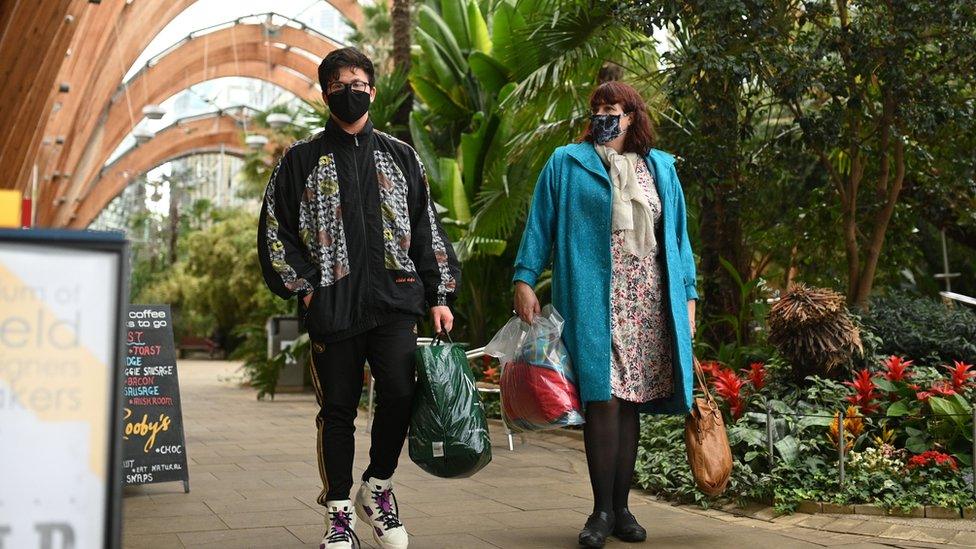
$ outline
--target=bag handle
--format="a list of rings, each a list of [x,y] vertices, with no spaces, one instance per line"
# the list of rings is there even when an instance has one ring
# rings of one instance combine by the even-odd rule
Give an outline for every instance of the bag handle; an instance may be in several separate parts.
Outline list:
[[[445,336],[448,343],[453,344],[453,340],[450,335],[450,332],[438,332],[432,339],[429,345],[433,346],[436,344],[444,344],[445,340]]]
[[[707,400],[711,403],[715,403],[715,399],[711,394],[706,383],[703,370],[697,357],[693,356],[694,372],[699,385]]]

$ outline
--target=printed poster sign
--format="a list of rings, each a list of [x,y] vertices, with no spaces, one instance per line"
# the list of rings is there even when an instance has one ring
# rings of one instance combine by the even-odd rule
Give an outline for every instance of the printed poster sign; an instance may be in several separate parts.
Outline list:
[[[126,321],[126,357],[122,392],[123,404],[123,479],[127,485],[177,481],[184,481],[184,489],[188,491],[188,477],[185,440],[183,429],[171,311],[169,305],[130,305]]]
[[[121,235],[84,231],[0,230],[0,547],[23,548],[118,547],[120,514],[119,365],[122,359],[122,312],[127,291],[127,244]]]

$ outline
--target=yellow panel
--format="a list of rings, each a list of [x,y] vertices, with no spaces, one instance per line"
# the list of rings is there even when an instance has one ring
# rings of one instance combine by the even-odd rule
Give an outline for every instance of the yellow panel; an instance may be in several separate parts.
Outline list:
[[[0,190],[0,227],[15,228],[21,227],[22,197],[20,191],[12,190]]]

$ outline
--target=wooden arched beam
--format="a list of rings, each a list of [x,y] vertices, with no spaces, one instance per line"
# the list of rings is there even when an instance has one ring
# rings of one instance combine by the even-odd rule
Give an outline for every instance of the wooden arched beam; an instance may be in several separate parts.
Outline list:
[[[18,116],[19,124],[1,124],[6,129],[0,136],[0,172],[7,175],[0,180],[0,187],[27,188],[34,163],[40,167],[42,186],[50,185],[51,172],[67,173],[83,153],[70,145],[84,143],[94,132],[100,117],[126,71],[162,29],[197,0],[138,1],[129,3],[124,0],[102,0],[98,5],[85,0],[5,0],[0,3],[0,68],[9,69],[12,77],[0,73],[0,120],[9,114]],[[362,10],[356,0],[326,0],[342,14],[357,24],[363,22]],[[16,56],[30,65],[31,70],[17,70],[18,63],[8,62]],[[70,85],[70,92],[62,93],[57,90],[62,82]],[[62,25],[65,15],[73,15],[71,22]],[[5,105],[11,108],[9,113],[3,110]]]
[[[50,172],[49,165],[56,164],[62,171],[66,165],[63,160],[66,147],[96,124],[100,113],[126,71],[161,29],[196,0],[176,0],[164,2],[136,2],[129,4],[124,0],[106,0],[98,4],[87,3],[87,9],[77,21],[79,29],[72,37],[55,82],[41,93],[48,101],[42,117],[32,120],[33,139],[19,136],[13,142],[27,152],[18,152],[15,162],[0,161],[0,169],[11,175],[14,186],[22,189],[27,186],[30,172],[36,162],[42,174]],[[32,56],[48,48],[49,34],[40,33],[15,45]],[[65,94],[58,90],[61,83],[67,84],[71,90]],[[32,2],[41,7],[49,2]],[[42,188],[49,182],[41,177]]]
[[[51,110],[58,87],[58,75],[72,41],[80,41],[80,22],[88,15],[97,11],[97,7],[86,0],[53,0],[41,2],[34,0],[5,0],[0,3],[0,129],[0,173],[4,174],[0,181],[0,188],[24,188],[28,185],[30,171],[43,134],[39,129]]]
[[[322,56],[338,46],[316,34],[286,26],[270,38],[275,42],[293,46],[286,50],[268,43],[263,26],[250,24],[231,27],[195,38],[174,49],[135,76],[124,91],[117,93],[100,123],[86,141],[78,163],[68,172],[70,176],[54,185],[45,185],[39,199],[39,222],[46,225],[62,226],[70,218],[76,197],[86,192],[94,177],[125,137],[142,118],[142,109],[145,105],[157,103],[196,83],[223,76],[253,76],[279,85],[305,100],[315,99],[320,94],[314,79],[318,62],[295,50],[310,48]],[[303,79],[300,75],[312,75]]]
[[[65,224],[70,228],[86,228],[109,203],[140,175],[168,161],[185,156],[195,151],[218,151],[221,144],[225,146],[225,152],[239,156],[246,154],[246,148],[242,142],[242,128],[235,119],[227,115],[213,115],[176,123],[160,132],[149,141],[132,149],[104,170],[88,195],[80,198],[77,211]]]

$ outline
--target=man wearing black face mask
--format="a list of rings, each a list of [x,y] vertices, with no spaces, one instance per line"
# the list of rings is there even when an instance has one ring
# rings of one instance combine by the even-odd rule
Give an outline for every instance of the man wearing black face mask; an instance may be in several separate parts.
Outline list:
[[[383,548],[407,548],[407,532],[400,522],[391,480],[406,436],[414,387],[417,321],[429,311],[436,332],[450,332],[454,320],[449,305],[457,294],[460,272],[456,255],[436,215],[429,194],[425,170],[416,152],[407,144],[373,128],[367,111],[376,93],[372,61],[352,47],[331,52],[319,66],[319,79],[332,116],[323,131],[292,145],[283,156],[267,187],[259,225],[258,248],[264,277],[271,290],[283,298],[300,297],[304,321],[312,343],[313,380],[320,409],[316,418],[318,461],[324,487],[317,500],[328,509],[328,530],[321,543],[324,549],[350,548],[359,546],[354,530],[357,518],[367,522],[376,543]],[[371,435],[370,461],[353,502],[349,497],[353,486],[354,423],[363,383],[363,367],[367,360],[376,383],[378,402]]]

